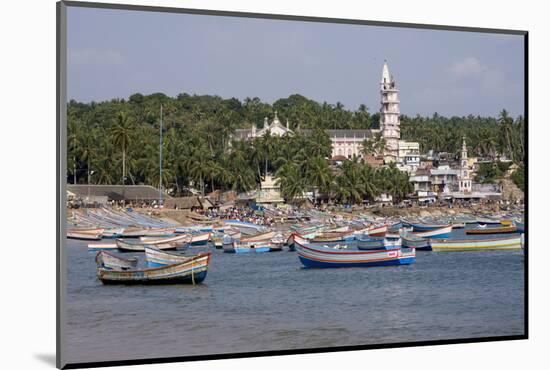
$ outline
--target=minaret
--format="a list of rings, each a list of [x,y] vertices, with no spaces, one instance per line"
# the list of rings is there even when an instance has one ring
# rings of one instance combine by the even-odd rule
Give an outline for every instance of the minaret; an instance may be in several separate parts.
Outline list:
[[[468,158],[467,147],[465,141],[465,137],[463,137],[463,140],[460,161],[460,172],[458,177],[459,183],[459,192],[471,192],[471,184],[470,173],[468,165]]]
[[[400,115],[398,93],[393,76],[390,75],[387,63],[385,60],[383,68],[381,82],[380,81],[381,89],[380,130],[382,135],[386,142],[386,150],[384,156],[386,161],[396,161],[399,153],[398,143],[400,138]]]

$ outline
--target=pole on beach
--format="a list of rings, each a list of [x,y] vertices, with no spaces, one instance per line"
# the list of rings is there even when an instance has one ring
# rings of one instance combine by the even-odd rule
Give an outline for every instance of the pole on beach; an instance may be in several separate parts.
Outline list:
[[[162,118],[163,108],[161,103],[160,108],[160,133],[159,138],[160,136],[159,143],[159,208],[162,203],[162,150],[163,132],[162,134],[163,124]]]

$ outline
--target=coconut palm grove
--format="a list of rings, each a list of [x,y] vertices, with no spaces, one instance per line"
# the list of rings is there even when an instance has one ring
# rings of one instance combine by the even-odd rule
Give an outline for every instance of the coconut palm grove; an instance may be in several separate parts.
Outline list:
[[[190,186],[205,192],[220,190],[248,191],[255,188],[266,173],[274,173],[278,179],[284,199],[291,202],[307,190],[327,193],[333,201],[348,203],[358,203],[382,193],[391,194],[396,202],[412,191],[407,173],[400,171],[392,164],[375,169],[355,156],[338,167],[330,166],[331,144],[325,129],[379,129],[380,114],[370,112],[365,104],[354,110],[347,109],[341,104],[320,103],[297,94],[277,100],[271,105],[257,98],[225,99],[218,96],[181,94],[171,97],[161,93],[146,95],[136,93],[125,99],[113,99],[109,101],[84,103],[71,100],[68,104],[68,183],[115,184],[133,184],[159,185],[159,145],[160,107],[163,107],[163,136],[162,185],[171,195],[183,195]],[[401,115],[401,134],[404,139],[419,142],[421,151],[445,152],[458,155],[464,136],[471,154],[493,160],[504,156],[519,164],[522,173],[525,152],[523,116],[511,117],[505,109],[496,117],[444,117],[435,113],[430,117]],[[275,136],[268,133],[249,141],[233,140],[232,135],[236,129],[260,123],[267,117],[272,118],[276,110],[282,121],[291,121],[291,129],[296,129],[292,135]],[[364,141],[363,150],[366,155],[378,153],[384,139],[379,136]],[[482,171],[486,181],[491,181],[499,170],[487,165]],[[516,184],[522,188],[523,176],[514,176]],[[308,134],[301,134],[299,128],[307,130]]]

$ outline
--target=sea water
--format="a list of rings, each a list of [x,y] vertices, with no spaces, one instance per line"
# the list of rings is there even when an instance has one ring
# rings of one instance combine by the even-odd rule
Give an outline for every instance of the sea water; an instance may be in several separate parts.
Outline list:
[[[524,251],[417,252],[416,263],[404,266],[333,269],[304,269],[296,253],[288,251],[252,254],[231,254],[209,247],[212,252],[211,264],[205,281],[201,285],[131,286],[103,285],[96,277],[95,253],[87,251],[87,242],[68,240],[67,247],[66,345],[68,362],[103,361],[292,349],[515,335],[524,334]],[[458,236],[464,236],[463,231],[453,231]],[[191,248],[187,253],[205,249]],[[133,255],[143,259],[144,255],[138,253]]]

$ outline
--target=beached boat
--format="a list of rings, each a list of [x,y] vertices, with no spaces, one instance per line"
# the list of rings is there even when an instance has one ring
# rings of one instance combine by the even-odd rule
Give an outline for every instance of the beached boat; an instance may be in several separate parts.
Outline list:
[[[207,232],[205,233],[192,235],[192,238],[189,244],[193,246],[206,245],[210,239],[211,235],[211,233]]]
[[[90,235],[103,234],[105,230],[104,228],[89,228],[80,227],[76,228],[71,228],[66,231],[68,232],[80,234],[88,234]]]
[[[178,243],[158,243],[154,244],[150,243],[146,243],[139,241],[130,241],[122,239],[116,239],[116,245],[120,251],[129,252],[145,252],[145,246],[149,245],[153,245],[158,248],[162,250],[174,250],[178,248]]]
[[[414,248],[418,250],[432,250],[428,239],[427,239],[413,235],[409,233],[406,233],[401,236],[402,244],[405,247],[410,248]]]
[[[384,249],[384,237],[371,237],[367,235],[363,234],[359,235],[356,235],[357,247],[358,249],[363,250],[379,250]]]
[[[417,237],[426,238],[447,238],[451,235],[452,229],[452,225],[448,225],[448,226],[441,227],[437,229],[421,232],[414,232],[409,234],[411,234]]]
[[[306,268],[327,268],[350,267],[366,267],[379,266],[402,265],[413,263],[415,260],[415,249],[375,250],[369,251],[347,250],[338,250],[331,248],[306,243],[303,239],[295,238],[296,247],[300,261]]]
[[[98,268],[98,278],[105,284],[165,284],[188,283],[196,284],[201,282],[205,279],[207,272],[211,254],[206,253],[191,257],[189,261],[153,268],[140,269],[120,270],[113,270],[102,268]]]
[[[192,239],[192,236],[188,234],[176,234],[178,235],[167,237],[140,237],[140,243],[150,245],[167,244],[175,244],[179,247],[183,247],[189,244]]]
[[[283,247],[285,243],[285,238],[281,233],[277,234],[270,240],[269,244],[270,248],[270,252],[281,251],[283,250]]]
[[[451,224],[453,229],[461,229],[465,228],[466,223],[457,221],[452,221]]]
[[[253,224],[253,223],[239,221],[237,220],[226,220],[223,224],[239,230],[244,234],[247,235],[253,235],[261,232],[265,232],[267,229],[265,226]]]
[[[348,231],[332,231],[330,232],[323,232],[316,235],[310,240],[313,242],[330,242],[349,241],[353,241],[355,237],[353,234]]]
[[[95,259],[98,267],[109,269],[115,269],[124,270],[133,268],[137,267],[138,259],[134,257],[127,258],[123,258],[116,255],[112,253],[102,250],[97,253]]]
[[[512,236],[498,238],[478,239],[463,239],[459,240],[455,239],[450,240],[448,239],[430,239],[431,248],[435,251],[457,251],[480,250],[498,250],[521,249],[521,235],[516,235]]]
[[[501,224],[501,221],[499,219],[487,218],[477,218],[476,221],[478,224],[483,225],[497,225]]]
[[[125,229],[120,237],[127,238],[152,237],[165,237],[174,235],[175,228],[147,228],[131,227]]]
[[[508,226],[496,227],[490,227],[492,226],[474,228],[465,230],[465,233],[469,235],[472,234],[484,234],[482,235],[491,234],[516,233],[518,232],[516,226],[512,225]]]
[[[269,241],[277,235],[274,231],[268,231],[263,233],[262,233],[251,236],[243,237],[241,238],[241,242],[244,243],[252,244],[257,243],[264,243],[268,241]]]
[[[189,261],[196,256],[187,256],[177,252],[169,252],[161,250],[153,246],[145,246],[145,257],[148,267],[155,267],[164,266],[168,265],[181,263]],[[207,253],[199,253],[197,256],[206,254]]]
[[[108,228],[104,229],[102,236],[104,238],[117,238],[121,237],[124,232],[124,228]]]
[[[83,233],[72,231],[68,231],[66,235],[68,237],[66,238],[81,240],[99,240],[103,237],[101,233],[91,234],[93,233]]]
[[[88,251],[94,251],[92,252],[103,250],[114,250],[118,249],[118,247],[115,243],[105,244],[95,243],[93,244],[88,244]]]
[[[234,253],[238,254],[249,253],[259,253],[270,252],[271,247],[270,247],[269,243],[253,245],[236,243],[234,240],[232,244],[223,244],[223,251],[226,253]]]
[[[436,230],[440,229],[449,225],[450,224],[436,224],[420,223],[416,223],[412,222],[409,224],[413,227],[413,231],[416,232],[422,232]]]
[[[375,226],[372,226],[368,228],[368,235],[374,237],[380,237],[385,236],[385,235],[388,230],[388,225],[379,225]]]

